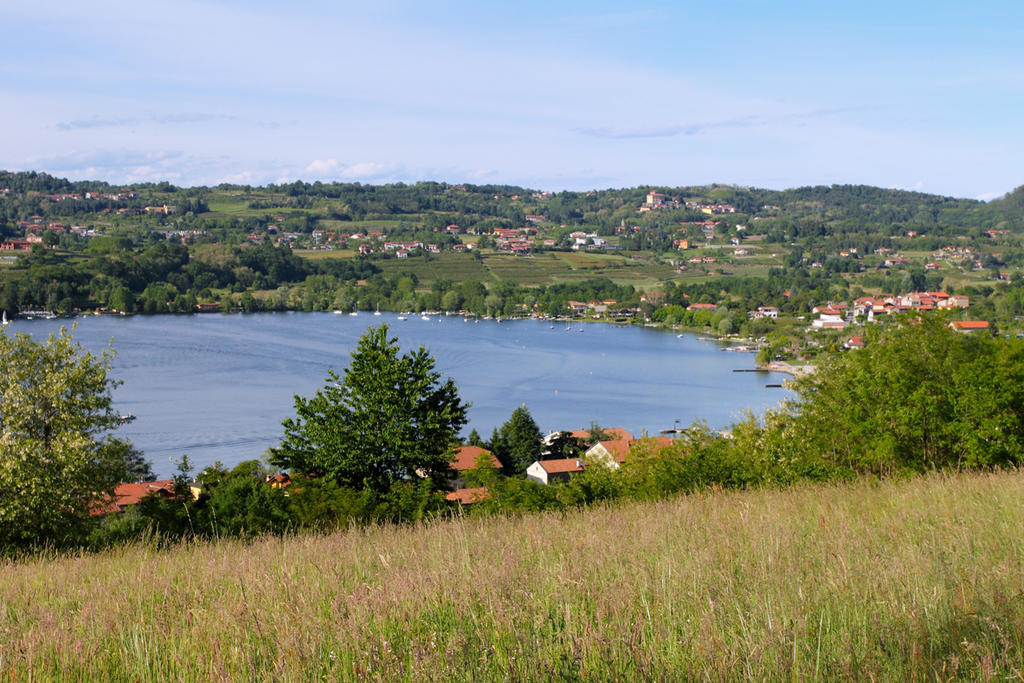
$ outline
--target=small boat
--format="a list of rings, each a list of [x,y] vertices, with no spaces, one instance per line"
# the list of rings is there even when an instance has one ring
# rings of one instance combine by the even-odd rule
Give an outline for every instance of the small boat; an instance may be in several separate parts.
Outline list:
[[[353,311],[348,314],[350,316],[357,316],[358,314],[358,312],[357,311]]]
[[[426,315],[422,315],[421,318],[421,320],[430,322],[429,321],[432,319],[430,317]]]
[[[4,326],[8,325],[10,322],[7,317],[6,312],[6,310],[3,310],[2,314],[2,318],[0,318],[0,323]]]
[[[135,414],[129,413],[119,415],[119,420],[123,423],[133,422],[136,418]]]
[[[343,311],[337,309],[332,312],[336,315],[340,315],[343,314]]]
[[[379,304],[378,304],[374,313],[374,316],[380,316],[381,314],[379,307]]]
[[[407,316],[403,315],[399,315],[397,318],[397,320],[401,321],[405,321],[408,319]]]

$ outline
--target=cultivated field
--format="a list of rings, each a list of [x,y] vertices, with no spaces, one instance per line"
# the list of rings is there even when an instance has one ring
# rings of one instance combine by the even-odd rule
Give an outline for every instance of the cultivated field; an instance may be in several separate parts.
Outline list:
[[[820,678],[861,680],[970,679],[1020,679],[1024,655],[1024,476],[1016,472],[737,493],[709,493],[669,501],[518,518],[467,518],[415,527],[383,527],[317,536],[187,545],[163,552],[142,545],[101,554],[33,560],[0,566],[0,677],[18,679],[158,680],[263,679],[483,680]]]

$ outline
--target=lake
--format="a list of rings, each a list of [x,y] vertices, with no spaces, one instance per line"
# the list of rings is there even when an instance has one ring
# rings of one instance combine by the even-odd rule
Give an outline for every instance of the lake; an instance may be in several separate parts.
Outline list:
[[[660,330],[604,324],[561,324],[530,320],[465,322],[459,317],[432,316],[429,322],[411,314],[404,322],[394,314],[269,313],[255,314],[168,316],[84,316],[77,319],[76,341],[96,352],[112,341],[117,354],[111,374],[124,382],[114,392],[115,409],[138,417],[116,431],[145,451],[159,477],[169,476],[184,453],[198,470],[218,460],[228,466],[259,456],[282,437],[281,420],[294,414],[293,395],[310,396],[323,385],[330,367],[341,373],[361,335],[371,325],[386,323],[405,351],[423,345],[437,361],[437,370],[455,380],[463,400],[472,403],[464,436],[474,427],[485,440],[519,405],[525,404],[542,430],[588,428],[593,421],[605,427],[622,426],[638,436],[704,419],[712,427],[727,426],[747,410],[760,412],[788,396],[788,391],[764,385],[783,381],[779,375],[731,372],[754,366],[751,354],[723,352],[718,344]],[[14,320],[6,330],[43,337],[71,320]]]

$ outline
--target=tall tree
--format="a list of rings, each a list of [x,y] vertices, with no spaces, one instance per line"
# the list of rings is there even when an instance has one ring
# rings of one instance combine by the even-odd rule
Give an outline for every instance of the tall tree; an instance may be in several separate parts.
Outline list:
[[[371,327],[361,338],[342,377],[329,370],[325,386],[308,399],[295,395],[296,417],[283,420],[285,434],[279,447],[272,450],[272,464],[309,475],[323,475],[351,488],[368,488],[380,493],[386,492],[394,483],[423,475],[442,476],[450,461],[450,446],[466,420],[467,404],[462,403],[452,379],[441,381],[441,375],[434,370],[435,362],[424,347],[400,356],[396,337],[388,339],[388,327],[384,324],[378,328]]]
[[[497,439],[492,439],[492,450],[501,463],[506,473],[513,474],[523,474],[530,464],[541,457],[541,432],[525,405],[515,409],[509,419],[497,433]]]

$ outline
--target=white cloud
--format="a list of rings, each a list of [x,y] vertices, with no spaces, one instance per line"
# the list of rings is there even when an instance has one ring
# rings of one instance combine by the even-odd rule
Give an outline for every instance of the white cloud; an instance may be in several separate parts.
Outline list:
[[[326,175],[336,171],[340,165],[336,159],[329,159],[327,160],[315,160],[305,167],[305,173],[320,176]]]

